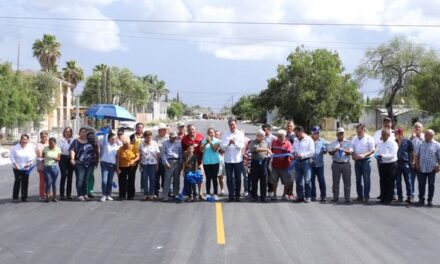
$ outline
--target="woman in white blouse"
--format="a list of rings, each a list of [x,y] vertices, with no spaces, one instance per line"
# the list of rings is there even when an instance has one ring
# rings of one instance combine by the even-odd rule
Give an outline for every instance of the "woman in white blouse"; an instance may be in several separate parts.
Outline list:
[[[113,199],[111,196],[113,179],[116,167],[116,156],[120,146],[118,143],[117,136],[112,131],[108,135],[104,135],[104,137],[100,139],[100,159],[102,182],[102,196],[100,200],[103,202],[107,200],[108,201],[112,201]]]
[[[26,202],[28,198],[28,190],[29,174],[31,170],[32,166],[35,162],[36,156],[35,149],[33,145],[29,143],[29,136],[25,134],[22,134],[19,143],[14,146],[10,151],[10,158],[13,168],[14,176],[15,178],[13,190],[13,198],[14,202],[18,202],[19,192],[21,188],[21,198],[23,202]]]
[[[71,127],[66,127],[63,131],[63,136],[57,141],[58,145],[61,150],[61,158],[59,162],[60,174],[61,174],[60,185],[60,199],[63,200],[67,199],[70,200],[72,199],[71,195],[72,187],[72,178],[74,169],[70,162],[70,146],[74,139],[73,136],[73,131]]]
[[[377,148],[376,155],[375,155],[379,162],[379,168],[380,184],[381,198],[380,202],[383,204],[391,204],[393,197],[394,185],[395,177],[398,165],[397,163],[398,157],[397,159],[398,146],[397,142],[393,139],[390,138],[391,130],[389,129],[382,129],[382,141],[378,142]]]
[[[158,168],[159,164],[160,152],[158,144],[156,141],[152,140],[152,132],[148,130],[144,132],[144,141],[140,147],[140,151],[142,171],[142,182],[144,193],[144,201],[151,200],[154,198],[155,181]]]

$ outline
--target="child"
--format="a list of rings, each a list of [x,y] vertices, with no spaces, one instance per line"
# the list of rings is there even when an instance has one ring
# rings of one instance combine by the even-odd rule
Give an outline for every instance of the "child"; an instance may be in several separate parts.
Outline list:
[[[186,194],[188,194],[188,201],[192,202],[197,197],[196,186],[197,184],[194,182],[190,182],[187,176],[189,172],[195,173],[197,172],[199,168],[198,164],[197,157],[194,153],[194,145],[190,145],[187,150],[185,154],[183,167],[184,171],[186,185],[187,187]],[[191,196],[192,193],[192,198]]]

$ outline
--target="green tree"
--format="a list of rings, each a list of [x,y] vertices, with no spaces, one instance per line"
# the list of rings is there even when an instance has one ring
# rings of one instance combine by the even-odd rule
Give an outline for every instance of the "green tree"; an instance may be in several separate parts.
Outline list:
[[[81,96],[81,100],[87,105],[90,105],[98,103],[115,103],[122,106],[144,106],[148,101],[148,92],[144,87],[144,83],[128,69],[115,67],[103,67],[102,63],[96,67],[91,75],[86,80],[85,87]]]
[[[76,87],[76,86],[80,81],[84,80],[84,74],[83,69],[79,66],[75,60],[71,60],[66,62],[66,67],[63,68],[63,76],[64,80],[72,84]]]
[[[184,108],[183,104],[180,103],[174,100],[169,104],[167,111],[168,116],[170,119],[174,119],[174,118],[182,116],[183,112],[184,112]]]
[[[421,108],[428,111],[432,113],[440,113],[440,105],[438,99],[440,96],[440,63],[438,63],[433,66],[428,68],[417,76],[415,76],[411,82],[410,88],[413,92],[417,101]]]
[[[57,60],[61,55],[60,49],[61,45],[57,40],[55,36],[48,34],[44,34],[42,39],[37,39],[33,44],[32,51],[33,49],[33,56],[37,58],[41,66],[43,71],[57,70],[53,66],[56,65]]]
[[[237,103],[233,106],[231,110],[233,115],[235,115],[243,118],[244,119],[248,119],[254,121],[261,120],[261,117],[264,116],[265,112],[258,106],[257,95],[245,95],[240,98]]]
[[[161,100],[162,96],[168,95],[169,91],[166,87],[166,83],[162,80],[159,79],[157,75],[147,75],[140,78],[148,91],[149,95],[150,93],[151,100],[158,102]]]
[[[359,80],[363,81],[369,78],[381,80],[383,87],[383,94],[385,98],[388,115],[394,121],[393,107],[397,94],[406,89],[412,77],[421,72],[423,68],[431,64],[436,54],[432,51],[428,51],[422,46],[409,41],[406,37],[395,37],[389,42],[381,45],[374,49],[368,50],[365,55],[365,60],[363,64],[359,66],[356,72]],[[393,124],[395,126],[396,120]]]
[[[34,94],[31,89],[34,76],[28,75],[24,75],[20,73],[15,73],[12,68],[10,63],[0,63],[0,107],[1,111],[0,120],[0,127],[11,127],[16,124],[20,126],[25,122],[33,120],[36,116],[35,111],[36,100],[34,100]]]
[[[301,124],[307,128],[320,123],[324,117],[329,117],[342,118],[343,120],[354,119],[359,116],[362,103],[358,89],[356,84],[349,75],[344,75],[342,64],[338,54],[324,49],[318,49],[311,51],[302,48],[298,48],[287,57],[288,65],[279,65],[276,77],[268,80],[268,87],[260,93],[256,101],[256,105],[260,106],[263,111],[278,108],[279,115],[287,119],[294,119],[296,123]]]
[[[34,120],[37,122],[41,120],[42,116],[48,113],[56,107],[56,101],[50,99],[58,95],[59,91],[59,83],[56,78],[52,73],[46,72],[42,72],[37,74],[34,78],[32,85],[32,89],[35,106],[35,110],[36,116]]]

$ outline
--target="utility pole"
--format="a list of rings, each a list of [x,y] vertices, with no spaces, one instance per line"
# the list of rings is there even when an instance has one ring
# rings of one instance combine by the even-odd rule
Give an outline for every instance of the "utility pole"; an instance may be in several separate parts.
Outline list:
[[[20,42],[18,43],[17,56],[17,73],[19,72],[20,62]]]

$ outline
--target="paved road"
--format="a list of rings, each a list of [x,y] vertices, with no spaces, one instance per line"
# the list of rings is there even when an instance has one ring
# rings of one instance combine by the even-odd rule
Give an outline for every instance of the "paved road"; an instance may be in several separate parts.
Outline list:
[[[0,166],[0,264],[15,263],[180,263],[377,263],[437,263],[440,256],[437,245],[440,238],[440,207],[422,208],[398,204],[391,206],[336,203],[295,204],[284,202],[262,204],[256,203],[222,203],[226,245],[217,245],[215,204],[204,202],[178,204],[168,203],[131,201],[117,202],[63,202],[46,204],[37,202],[35,195],[29,203],[12,204],[10,200],[13,178],[10,168]],[[372,196],[378,195],[378,176],[374,167],[373,174]],[[326,160],[327,193],[331,191],[329,160]],[[37,194],[37,176],[32,174],[30,193]],[[207,121],[197,121],[196,126],[202,131],[212,124]],[[215,120],[214,125],[224,131],[226,125]],[[247,125],[246,130],[255,132],[255,127]],[[355,196],[354,177],[351,196]],[[434,204],[440,204],[438,197]]]

